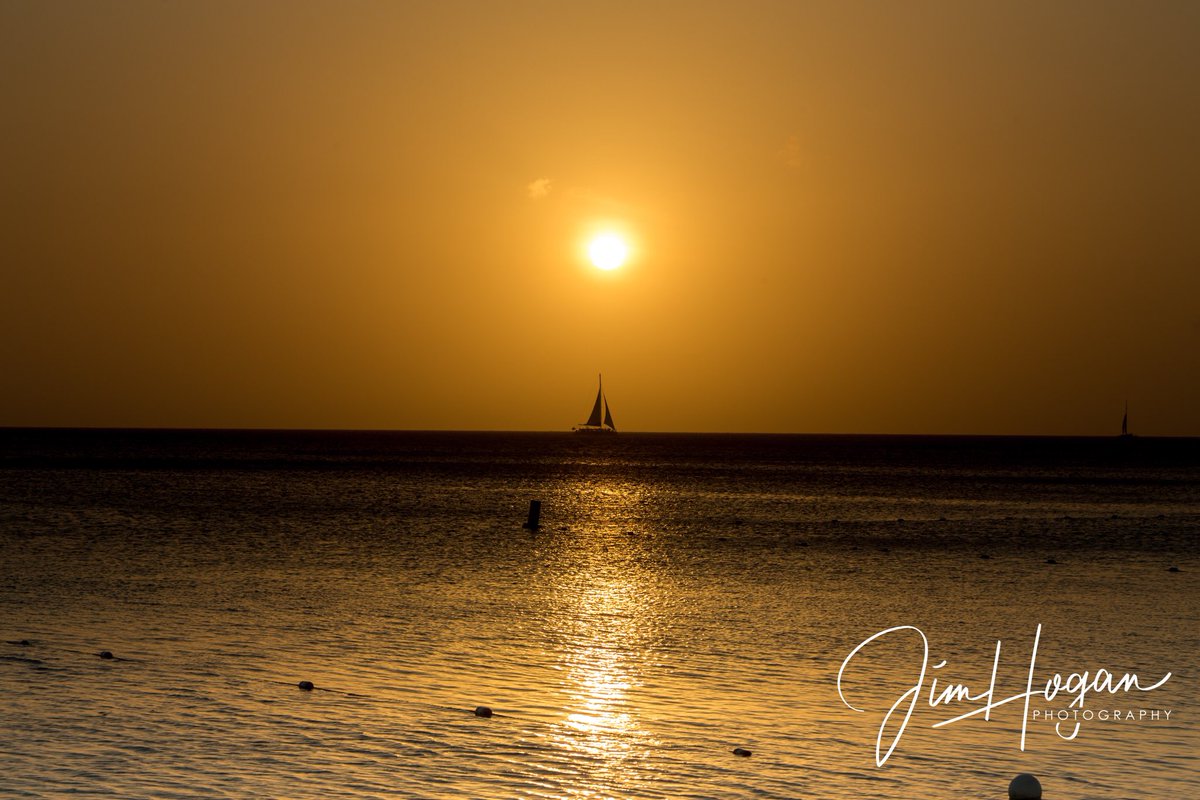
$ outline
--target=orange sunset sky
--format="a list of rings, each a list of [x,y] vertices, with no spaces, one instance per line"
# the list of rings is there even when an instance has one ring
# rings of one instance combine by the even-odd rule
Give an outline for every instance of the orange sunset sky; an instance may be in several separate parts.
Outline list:
[[[19,2],[0,3],[0,334],[0,425],[565,430],[587,417],[601,371],[618,429],[650,431],[1116,434],[1126,399],[1136,434],[1200,435],[1200,2]],[[619,268],[602,272],[587,260],[587,242],[601,230],[622,235],[630,256]]]

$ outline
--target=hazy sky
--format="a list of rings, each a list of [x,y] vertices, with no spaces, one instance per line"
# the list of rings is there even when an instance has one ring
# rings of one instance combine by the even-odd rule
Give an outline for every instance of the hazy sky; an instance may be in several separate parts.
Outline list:
[[[1200,435],[1200,9],[1197,2],[434,2],[0,2],[0,425],[513,429],[565,430],[587,417],[600,371],[621,430],[690,431],[1115,434],[1126,398],[1135,433]],[[584,255],[588,235],[605,227],[624,232],[634,257],[614,272],[597,271]]]

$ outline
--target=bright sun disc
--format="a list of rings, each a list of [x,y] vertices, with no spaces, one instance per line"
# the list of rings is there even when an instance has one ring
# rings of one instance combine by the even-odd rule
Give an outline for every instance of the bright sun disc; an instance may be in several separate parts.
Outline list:
[[[621,266],[626,260],[628,256],[628,246],[619,236],[610,233],[597,236],[589,243],[588,254],[591,261],[596,267],[605,270],[612,270]]]

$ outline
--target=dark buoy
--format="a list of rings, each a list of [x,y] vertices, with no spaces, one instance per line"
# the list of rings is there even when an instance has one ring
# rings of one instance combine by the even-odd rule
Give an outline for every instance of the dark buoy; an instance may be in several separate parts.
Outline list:
[[[1168,568],[1168,572],[1176,573],[1180,572],[1180,569],[1176,566],[1172,566]]]
[[[477,706],[474,711],[475,716],[483,718],[489,718],[493,716],[492,710],[486,706]]]
[[[750,750],[738,747],[740,748],[736,748],[732,751],[734,755],[741,757],[749,757],[753,754]]]
[[[983,553],[979,555],[980,560],[981,559],[987,560],[991,558],[990,554],[986,553]]]
[[[102,651],[98,654],[100,659],[110,660],[115,658],[112,652],[106,650]]]
[[[1010,800],[1039,800],[1042,796],[1042,787],[1036,777],[1027,773],[1023,773],[1016,776],[1010,783],[1008,793]]]
[[[1045,563],[1050,565],[1054,565],[1058,563],[1055,558],[1047,558]]]
[[[311,691],[315,688],[313,682],[306,680],[302,680],[297,684],[298,688],[304,691]]]
[[[523,524],[523,528],[535,530],[539,527],[540,511],[541,504],[539,500],[531,500],[530,503],[527,521]]]

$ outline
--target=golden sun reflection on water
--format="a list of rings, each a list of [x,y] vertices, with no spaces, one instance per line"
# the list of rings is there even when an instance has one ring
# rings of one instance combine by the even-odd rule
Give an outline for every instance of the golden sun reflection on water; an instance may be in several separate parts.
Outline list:
[[[656,581],[646,574],[643,538],[606,521],[563,537],[555,551],[556,572],[551,593],[561,627],[556,636],[561,645],[550,657],[557,661],[562,675],[560,688],[567,700],[564,717],[551,727],[551,743],[569,753],[573,764],[586,773],[587,786],[628,786],[638,783],[639,765],[659,743],[642,725],[645,669],[654,659],[647,649],[660,625]],[[590,483],[577,494],[613,513],[609,519],[625,517],[623,512],[644,502],[638,487],[630,485],[600,485]]]

